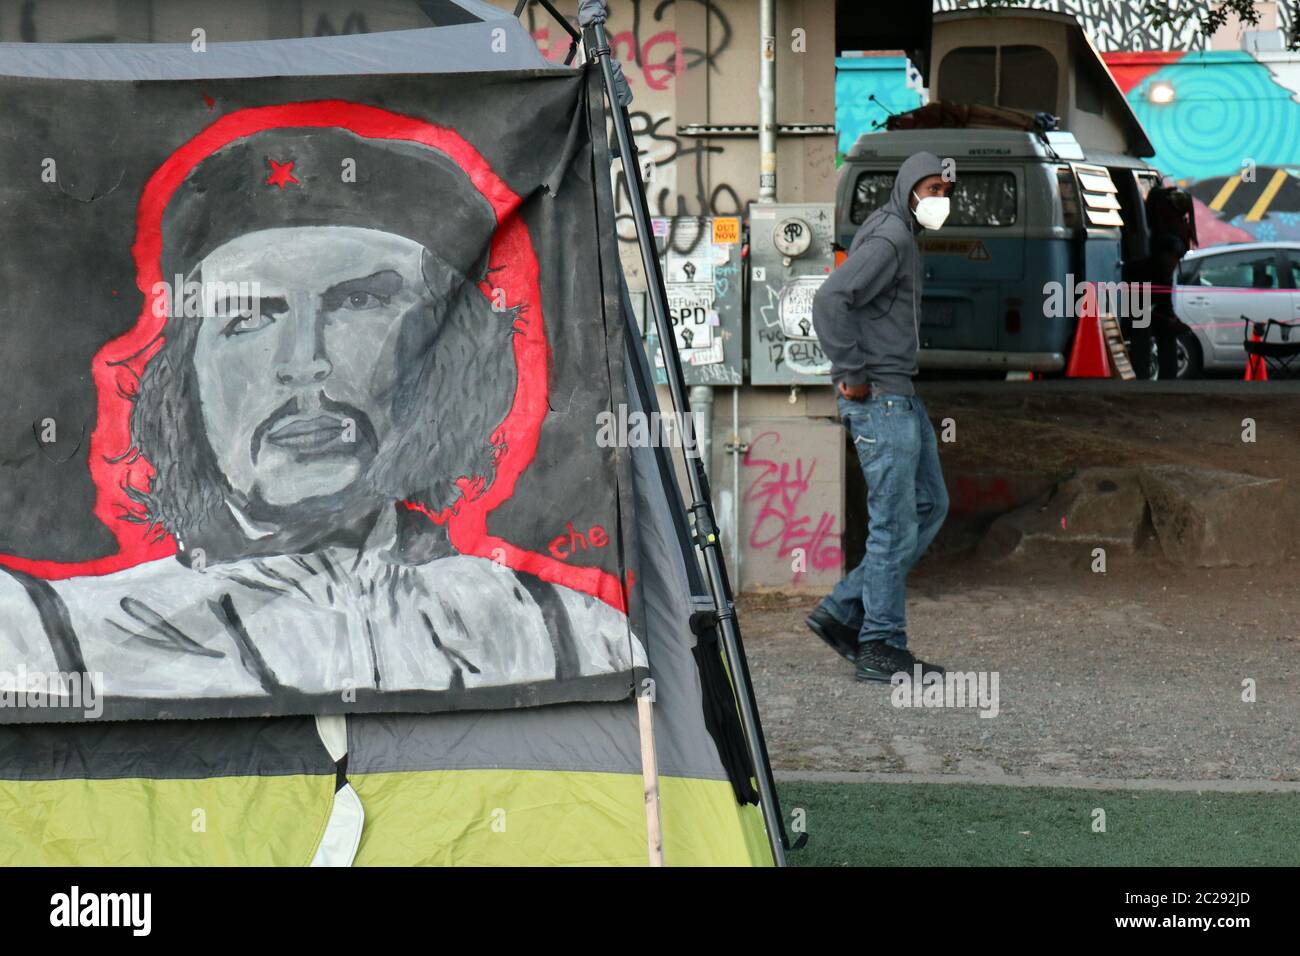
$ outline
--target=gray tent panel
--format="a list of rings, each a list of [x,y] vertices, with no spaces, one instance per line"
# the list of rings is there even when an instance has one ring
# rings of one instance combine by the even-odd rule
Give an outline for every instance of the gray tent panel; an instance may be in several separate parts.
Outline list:
[[[266,76],[413,73],[450,73],[562,68],[545,59],[524,26],[507,14],[498,19],[433,28],[314,38],[212,43],[200,54],[184,43],[76,44],[0,43],[0,74],[59,79],[116,80],[206,79]]]

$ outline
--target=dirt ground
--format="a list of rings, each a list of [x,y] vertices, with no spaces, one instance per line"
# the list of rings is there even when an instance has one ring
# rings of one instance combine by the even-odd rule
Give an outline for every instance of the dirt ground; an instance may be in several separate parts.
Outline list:
[[[909,593],[909,646],[919,656],[955,670],[999,672],[1000,714],[982,719],[977,709],[895,708],[889,684],[856,684],[850,666],[807,630],[803,621],[819,594],[746,594],[739,599],[740,618],[773,765],[779,770],[920,772],[976,775],[1021,774],[1205,780],[1300,780],[1300,560],[1263,567],[1187,571],[1152,557],[1111,565],[1103,575],[1084,567],[1018,566],[980,562],[967,550],[928,555],[912,576]],[[958,422],[958,443],[943,449],[945,467],[1013,466],[1058,476],[1079,467],[1174,460],[1266,476],[1300,477],[1300,395],[1126,395],[977,393],[931,388],[924,393],[933,419],[952,415]],[[1255,418],[1259,441],[1241,443],[1241,418]],[[1246,679],[1254,680],[1256,701],[1242,701]]]
[[[985,470],[1045,475],[1056,478],[1082,467],[1185,463],[1267,477],[1300,478],[1300,382],[1255,384],[1230,381],[1208,381],[1160,386],[1156,383],[1052,381],[1025,383],[995,383],[921,382],[917,386],[936,425],[948,417],[955,423],[955,440],[940,445],[945,470]],[[1242,441],[1244,419],[1254,421],[1254,442]]]
[[[955,670],[999,672],[1000,713],[983,719],[975,709],[895,708],[889,685],[855,683],[851,666],[808,631],[802,621],[818,599],[812,595],[746,595],[740,601],[740,618],[773,765],[776,769],[1085,775],[1118,778],[1300,780],[1300,561],[1266,568],[1190,571],[1142,565],[1097,575],[1086,569],[1033,571],[992,568],[945,556],[922,564],[913,575],[909,599],[909,646],[921,657]],[[1242,702],[1244,679],[1255,680],[1256,701]]]

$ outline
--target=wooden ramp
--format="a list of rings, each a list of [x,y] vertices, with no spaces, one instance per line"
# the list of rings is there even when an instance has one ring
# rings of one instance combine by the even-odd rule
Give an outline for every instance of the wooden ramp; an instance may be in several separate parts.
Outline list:
[[[1131,363],[1119,324],[1115,316],[1111,315],[1101,315],[1099,319],[1100,328],[1109,353],[1112,370],[1112,376],[1127,381],[1136,379],[1136,375]]]

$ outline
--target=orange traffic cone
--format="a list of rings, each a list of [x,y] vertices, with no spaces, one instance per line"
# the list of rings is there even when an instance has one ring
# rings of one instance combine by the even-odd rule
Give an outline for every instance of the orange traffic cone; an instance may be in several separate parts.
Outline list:
[[[1244,381],[1268,381],[1266,365],[1262,356],[1254,355],[1248,353]],[[1252,324],[1251,331],[1251,342],[1261,342],[1262,338],[1259,333],[1257,326]]]
[[[1110,378],[1111,374],[1108,352],[1101,330],[1099,318],[1093,303],[1093,295],[1086,295],[1084,307],[1081,311],[1078,320],[1075,339],[1066,373],[1067,377]]]

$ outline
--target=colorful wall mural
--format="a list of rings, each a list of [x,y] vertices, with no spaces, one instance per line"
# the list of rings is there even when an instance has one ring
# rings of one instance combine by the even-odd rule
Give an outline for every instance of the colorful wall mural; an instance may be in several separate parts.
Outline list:
[[[860,135],[881,129],[889,114],[910,111],[926,102],[921,74],[903,55],[881,56],[837,56],[835,81],[837,144],[837,167]]]
[[[1203,246],[1227,242],[1300,240],[1300,121],[1300,55],[1280,53],[1253,54],[1234,50],[1187,53],[1112,53],[1102,55],[1156,148],[1155,165],[1195,196],[1198,232]],[[1173,100],[1163,105],[1151,102],[1151,89],[1158,83],[1172,88]]]

